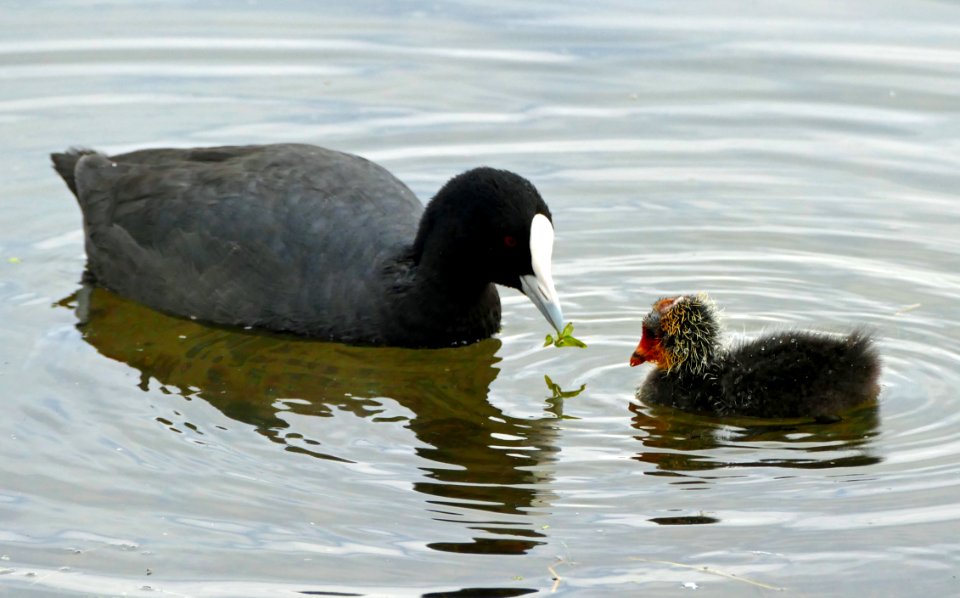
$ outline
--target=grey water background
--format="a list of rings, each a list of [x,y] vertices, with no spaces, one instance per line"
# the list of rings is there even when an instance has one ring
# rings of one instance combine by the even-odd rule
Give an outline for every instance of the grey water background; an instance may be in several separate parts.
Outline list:
[[[235,2],[0,1],[0,388],[0,594],[16,596],[282,596],[339,594],[372,596],[659,595],[943,596],[960,594],[960,269],[960,5],[937,1],[687,2]],[[113,152],[139,147],[304,141],[360,154],[384,164],[426,200],[450,176],[479,163],[510,168],[534,180],[554,212],[557,235],[553,273],[567,314],[587,350],[542,348],[547,325],[524,297],[504,289],[504,324],[498,338],[462,349],[437,351],[362,349],[214,329],[156,314],[100,291],[79,293],[84,259],[79,209],[48,165],[47,153],[78,143]],[[633,392],[648,370],[627,367],[644,312],[661,295],[706,290],[723,308],[731,340],[786,326],[838,330],[865,325],[876,332],[885,365],[879,403],[830,426],[796,422],[718,421],[638,404]]]

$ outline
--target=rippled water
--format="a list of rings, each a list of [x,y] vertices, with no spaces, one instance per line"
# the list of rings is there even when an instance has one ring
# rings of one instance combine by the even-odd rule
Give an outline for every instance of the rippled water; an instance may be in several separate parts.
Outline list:
[[[960,7],[944,2],[603,3],[573,4],[268,3],[88,2],[6,2],[0,41],[0,194],[0,316],[5,324],[0,361],[0,589],[17,596],[90,595],[276,596],[281,595],[512,596],[530,593],[760,596],[781,589],[800,595],[952,595],[960,591],[960,409],[960,210],[955,196],[960,185]],[[47,153],[76,143],[106,150],[273,141],[311,142],[365,155],[386,165],[426,200],[450,175],[481,163],[514,169],[535,181],[556,215],[556,286],[587,350],[541,348],[547,325],[524,298],[507,289],[500,337],[462,349],[431,351],[357,348],[238,333],[169,318],[78,283],[84,260],[78,209],[47,164]],[[785,326],[840,330],[863,325],[876,331],[884,363],[880,401],[833,424],[712,419],[639,404],[633,394],[647,369],[626,367],[644,315],[659,295],[705,290],[723,307],[731,339]]]

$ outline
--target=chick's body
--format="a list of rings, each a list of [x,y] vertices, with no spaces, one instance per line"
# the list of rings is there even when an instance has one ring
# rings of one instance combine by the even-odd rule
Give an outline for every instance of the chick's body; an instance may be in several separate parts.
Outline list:
[[[650,361],[657,364],[637,393],[643,402],[667,405],[684,410],[724,416],[747,416],[767,418],[831,417],[875,399],[879,391],[880,363],[868,334],[859,331],[840,336],[817,332],[790,330],[770,334],[726,348],[720,344],[720,329],[712,303],[703,295],[661,299],[644,321],[643,337],[631,360],[631,366]]]

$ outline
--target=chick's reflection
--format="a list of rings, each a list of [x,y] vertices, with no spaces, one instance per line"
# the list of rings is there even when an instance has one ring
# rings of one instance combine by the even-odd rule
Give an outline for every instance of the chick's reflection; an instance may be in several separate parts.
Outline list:
[[[879,419],[877,405],[868,405],[846,414],[843,419],[832,423],[823,423],[812,420],[765,420],[746,417],[722,419],[690,413],[667,407],[654,405],[650,406],[635,402],[630,404],[633,427],[639,432],[636,436],[645,449],[635,455],[633,459],[656,466],[650,475],[664,475],[688,478],[698,472],[737,467],[776,467],[792,469],[818,469],[862,466],[878,463],[881,459],[872,453],[872,440],[878,433]]]
[[[422,444],[415,452],[434,465],[424,466],[425,478],[414,482],[415,489],[429,496],[428,508],[436,519],[456,521],[472,531],[470,541],[431,544],[436,550],[518,555],[541,543],[542,534],[532,519],[551,498],[542,488],[548,477],[541,466],[554,460],[554,419],[522,420],[508,416],[487,402],[488,391],[499,370],[495,366],[500,341],[493,339],[457,349],[423,350],[356,347],[213,328],[152,311],[99,288],[85,288],[60,304],[77,308],[83,338],[104,355],[141,371],[140,388],[147,390],[152,379],[184,396],[202,398],[230,418],[252,425],[258,433],[288,450],[330,460],[349,460],[324,444],[324,440],[291,429],[289,414],[335,418],[343,412],[367,418],[382,412],[381,396],[392,399],[414,414],[404,422]],[[387,425],[398,418],[382,418]]]

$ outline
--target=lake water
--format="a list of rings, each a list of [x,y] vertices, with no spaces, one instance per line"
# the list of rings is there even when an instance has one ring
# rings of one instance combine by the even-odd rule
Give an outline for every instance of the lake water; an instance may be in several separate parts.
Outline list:
[[[652,595],[943,596],[960,594],[960,62],[960,5],[948,2],[532,2],[528,3],[60,1],[11,2],[0,2],[0,319],[4,323],[0,351],[0,594],[16,596],[385,596]],[[434,351],[366,349],[230,332],[162,316],[101,291],[80,292],[84,256],[79,210],[48,164],[47,153],[78,144],[116,152],[140,147],[305,141],[364,155],[388,167],[426,200],[452,175],[480,163],[515,170],[535,182],[554,213],[557,235],[554,272],[565,313],[589,349],[542,348],[547,325],[525,297],[504,289],[504,323],[499,337],[466,348]],[[651,302],[662,295],[705,290],[723,307],[730,340],[788,326],[840,331],[863,325],[875,330],[884,364],[880,401],[836,423],[721,421],[639,404],[633,392],[648,370],[626,365]]]

